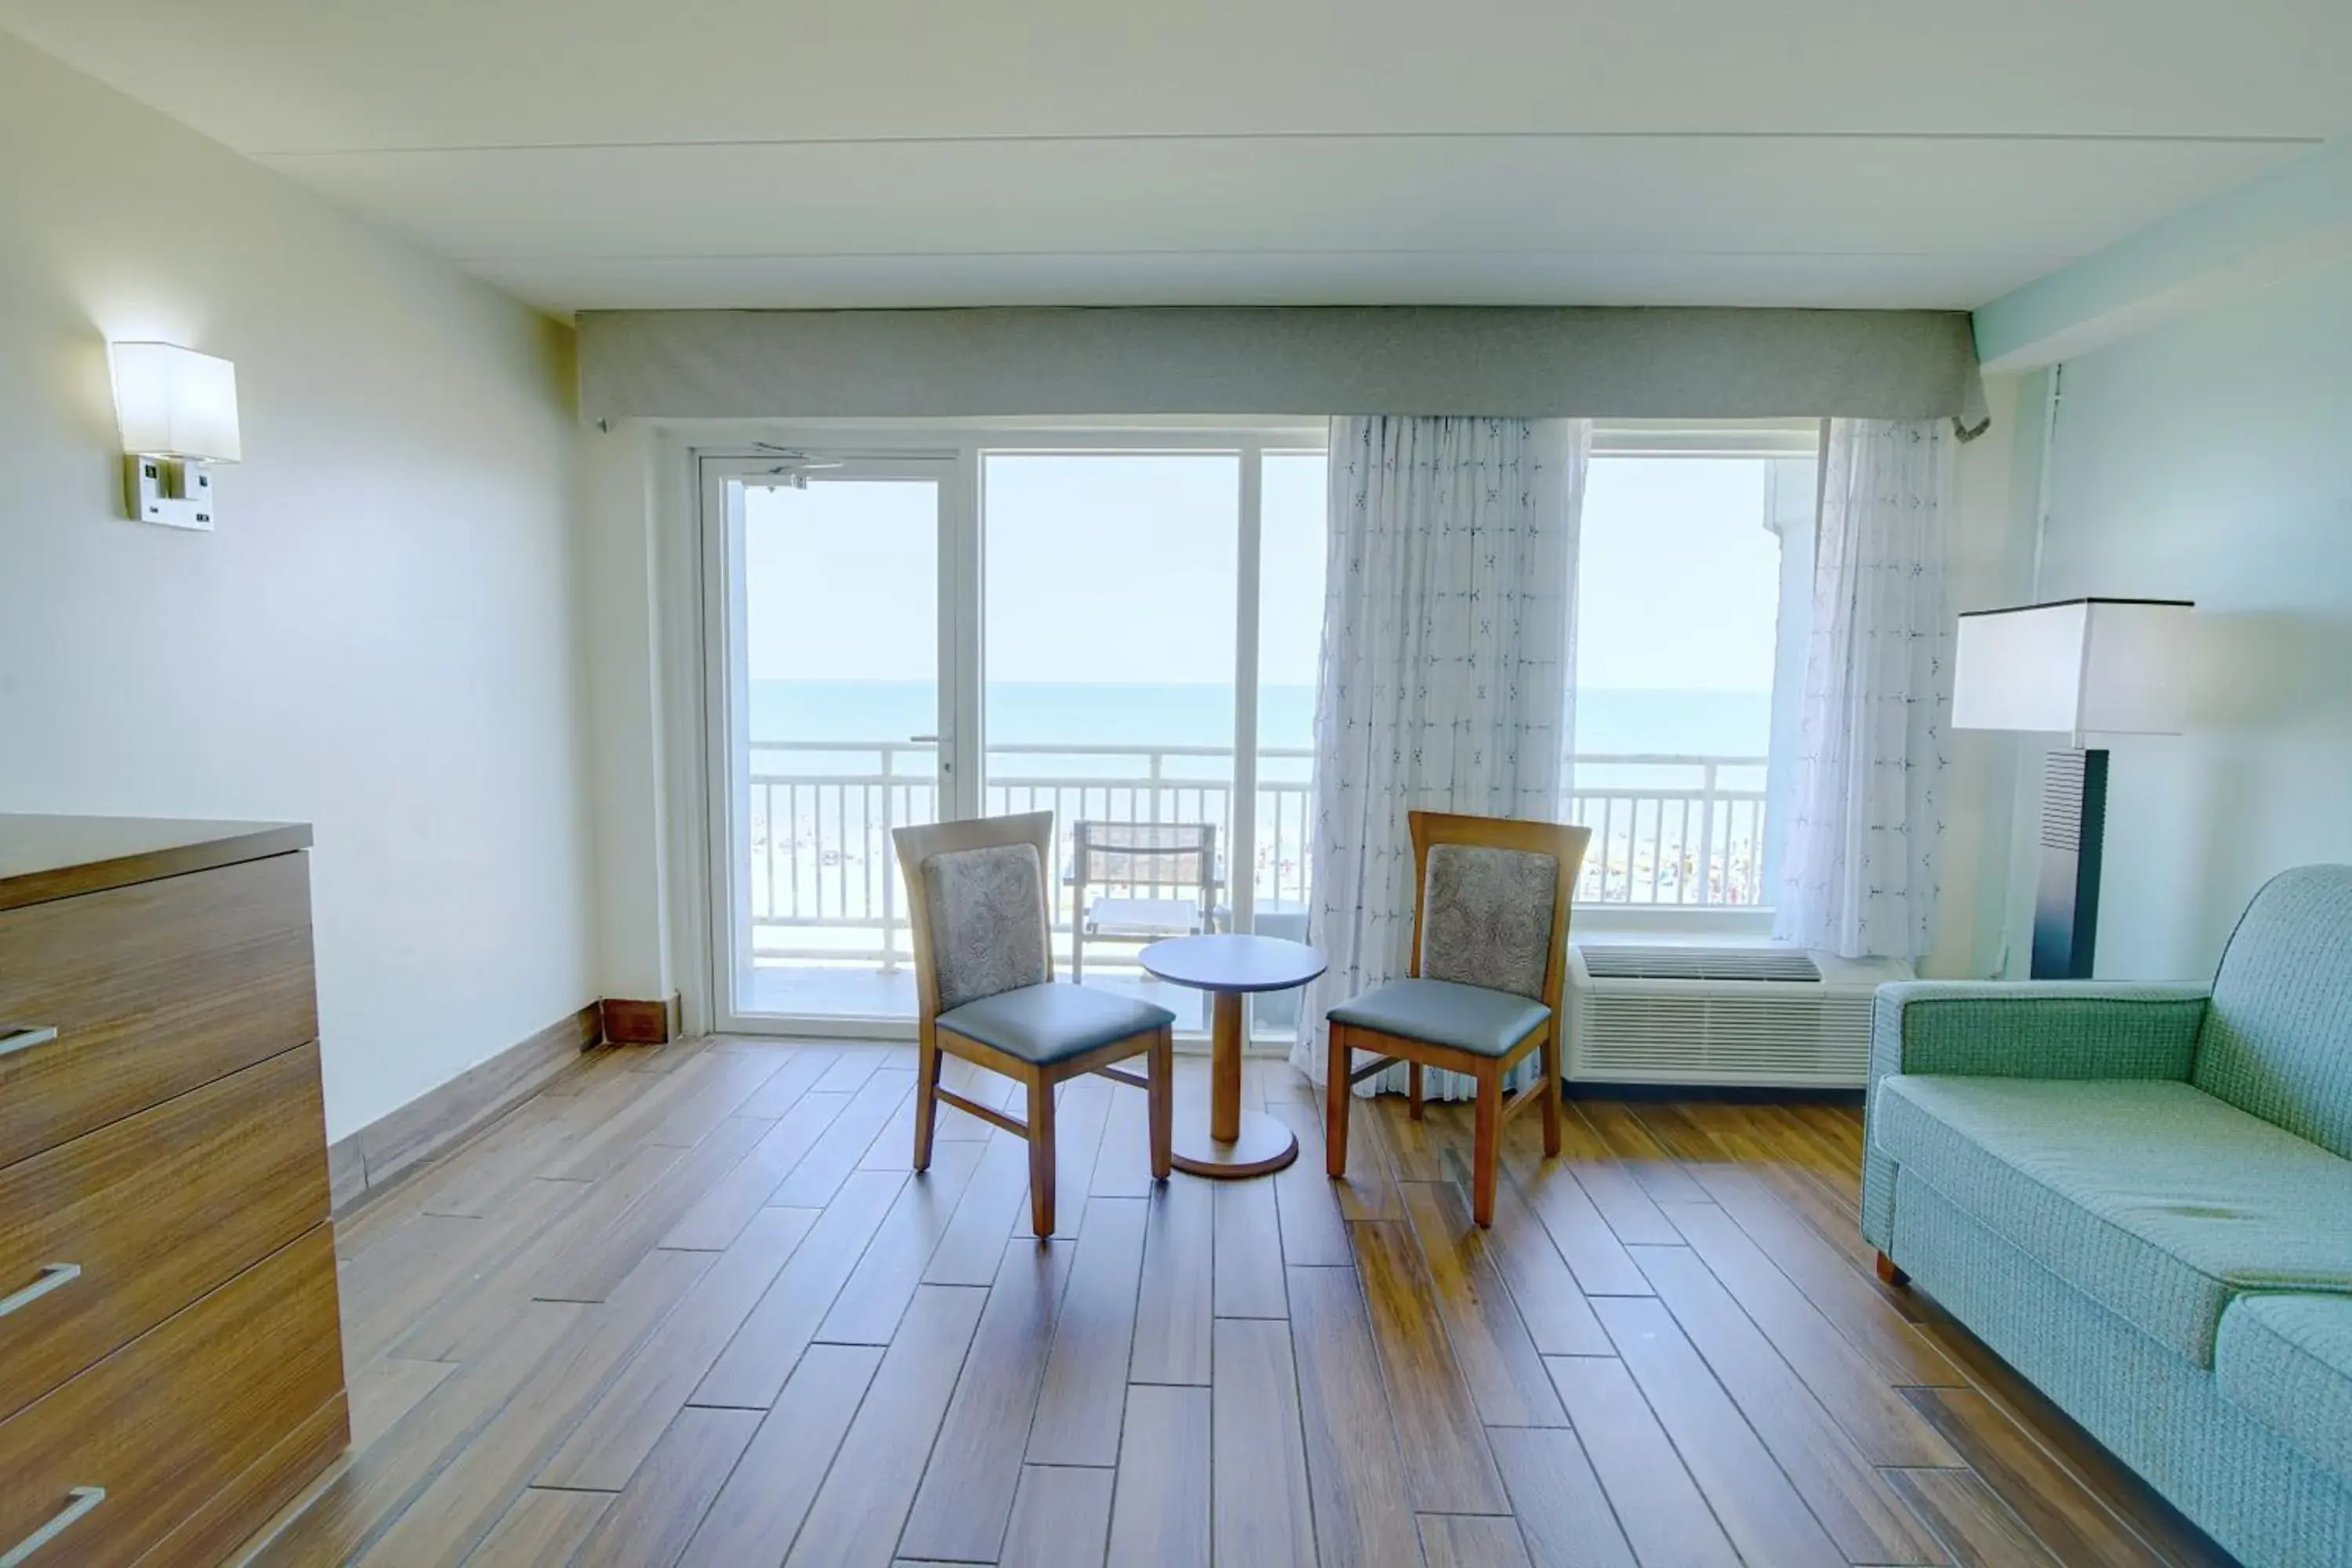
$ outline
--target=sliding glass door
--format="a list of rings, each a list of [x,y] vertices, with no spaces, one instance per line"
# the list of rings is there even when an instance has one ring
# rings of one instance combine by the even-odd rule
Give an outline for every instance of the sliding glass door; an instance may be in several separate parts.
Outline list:
[[[714,731],[723,787],[715,882],[723,892],[722,1016],[824,1024],[912,1018],[915,1007],[906,889],[890,841],[891,828],[955,815],[951,607],[941,590],[943,545],[952,532],[961,477],[953,460],[832,458],[793,455],[786,458],[705,464],[705,502],[720,638]]]
[[[888,835],[907,824],[1031,810],[1055,813],[1055,864],[1049,867],[1056,973],[1169,1005],[1186,1032],[1208,1026],[1201,996],[1145,976],[1135,954],[1159,935],[1249,929],[1263,900],[1269,931],[1304,925],[1307,762],[1314,649],[1321,618],[1321,431],[1133,436],[971,431],[921,454],[807,445],[702,458],[716,1014],[722,1028],[888,1035],[909,1031],[916,1007],[907,898]],[[1269,507],[1280,541],[1260,592],[1259,522]],[[1260,621],[1267,619],[1277,668],[1259,679]]]
[[[1239,452],[991,451],[982,455],[983,790],[988,813],[1049,810],[1055,814],[1058,854],[1055,937],[1059,967],[1087,982],[1143,995],[1178,1010],[1181,1027],[1206,1028],[1202,994],[1161,985],[1134,964],[1141,946],[1155,939],[1231,928],[1230,862],[1234,752],[1235,588],[1242,458]]]

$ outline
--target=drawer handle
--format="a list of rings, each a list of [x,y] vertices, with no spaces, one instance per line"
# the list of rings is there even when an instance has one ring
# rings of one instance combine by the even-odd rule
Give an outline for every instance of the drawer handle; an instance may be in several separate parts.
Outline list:
[[[58,1030],[53,1026],[11,1024],[0,1021],[0,1057],[5,1057],[52,1042],[58,1037]],[[9,1568],[5,1559],[0,1559],[0,1568]]]
[[[38,1280],[0,1300],[0,1318],[4,1318],[77,1279],[81,1274],[81,1267],[71,1262],[45,1265]],[[8,1568],[8,1559],[0,1559],[0,1568]]]
[[[32,1559],[33,1555],[106,1500],[107,1491],[101,1487],[76,1487],[69,1489],[69,1501],[64,1509],[0,1557],[0,1568],[19,1568]]]

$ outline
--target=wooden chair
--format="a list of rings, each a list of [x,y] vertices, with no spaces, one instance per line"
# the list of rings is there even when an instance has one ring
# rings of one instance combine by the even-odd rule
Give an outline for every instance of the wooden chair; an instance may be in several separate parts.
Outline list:
[[[1472,1204],[1478,1226],[1492,1224],[1500,1139],[1505,1123],[1532,1102],[1541,1105],[1546,1156],[1557,1155],[1560,1148],[1561,1080],[1560,1009],[1570,904],[1591,830],[1579,826],[1416,811],[1410,814],[1417,891],[1409,978],[1376,987],[1328,1012],[1327,1167],[1332,1177],[1344,1175],[1352,1085],[1402,1060],[1408,1064],[1410,1116],[1421,1119],[1424,1066],[1469,1075],[1477,1080]],[[1538,1048],[1542,1054],[1538,1079],[1505,1103],[1500,1090],[1504,1075]],[[1372,1064],[1353,1068],[1353,1051],[1378,1052]]]
[[[1055,836],[1052,812],[895,829],[893,837],[908,896],[919,1009],[914,1169],[923,1171],[930,1162],[938,1104],[942,1100],[1028,1141],[1033,1229],[1044,1238],[1055,1226],[1055,1090],[1066,1079],[1091,1071],[1147,1089],[1151,1173],[1163,1180],[1171,1170],[1173,1014],[1167,1009],[1101,990],[1054,983],[1046,870]],[[942,1050],[996,1071],[1026,1086],[1027,1119],[1021,1121],[940,1087]],[[1138,1055],[1148,1057],[1145,1077],[1120,1070],[1113,1065]]]

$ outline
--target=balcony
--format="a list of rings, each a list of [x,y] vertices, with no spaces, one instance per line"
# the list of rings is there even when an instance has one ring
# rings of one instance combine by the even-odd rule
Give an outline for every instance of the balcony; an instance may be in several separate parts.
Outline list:
[[[753,1013],[910,1016],[914,1006],[905,889],[896,868],[890,829],[936,820],[935,748],[926,743],[877,741],[753,746],[749,783],[750,862],[747,874]],[[1601,754],[1577,757],[1570,820],[1593,828],[1593,840],[1576,894],[1580,905],[1732,909],[1761,904],[1765,758],[1749,756]],[[1075,819],[1213,823],[1229,858],[1234,825],[1230,748],[1024,744],[990,747],[986,760],[985,813],[1053,810],[1065,846]],[[1248,893],[1257,930],[1303,936],[1307,901],[1311,752],[1270,747],[1260,751]],[[1133,964],[1134,947],[1087,942],[1087,978],[1173,1007],[1182,1029],[1206,1026],[1199,996],[1153,981]],[[1067,972],[1073,919],[1065,851],[1053,871],[1055,964]],[[1255,1031],[1287,1034],[1296,1002],[1261,1002]],[[1165,889],[1097,887],[1114,896],[1154,896]],[[1219,894],[1228,910],[1239,900],[1231,885]]]

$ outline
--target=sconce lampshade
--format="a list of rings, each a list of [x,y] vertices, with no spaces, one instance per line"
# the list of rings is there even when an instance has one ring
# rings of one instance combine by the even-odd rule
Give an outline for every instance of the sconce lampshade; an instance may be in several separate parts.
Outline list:
[[[232,362],[161,342],[119,342],[110,346],[113,390],[123,449],[126,454],[197,461],[236,462],[241,457],[235,372]]]
[[[2063,733],[2080,739],[2084,733],[2180,733],[2187,725],[2185,653],[2192,605],[2190,602],[2087,598],[2011,609],[1972,613],[1959,616],[1952,722],[1954,728]]]

